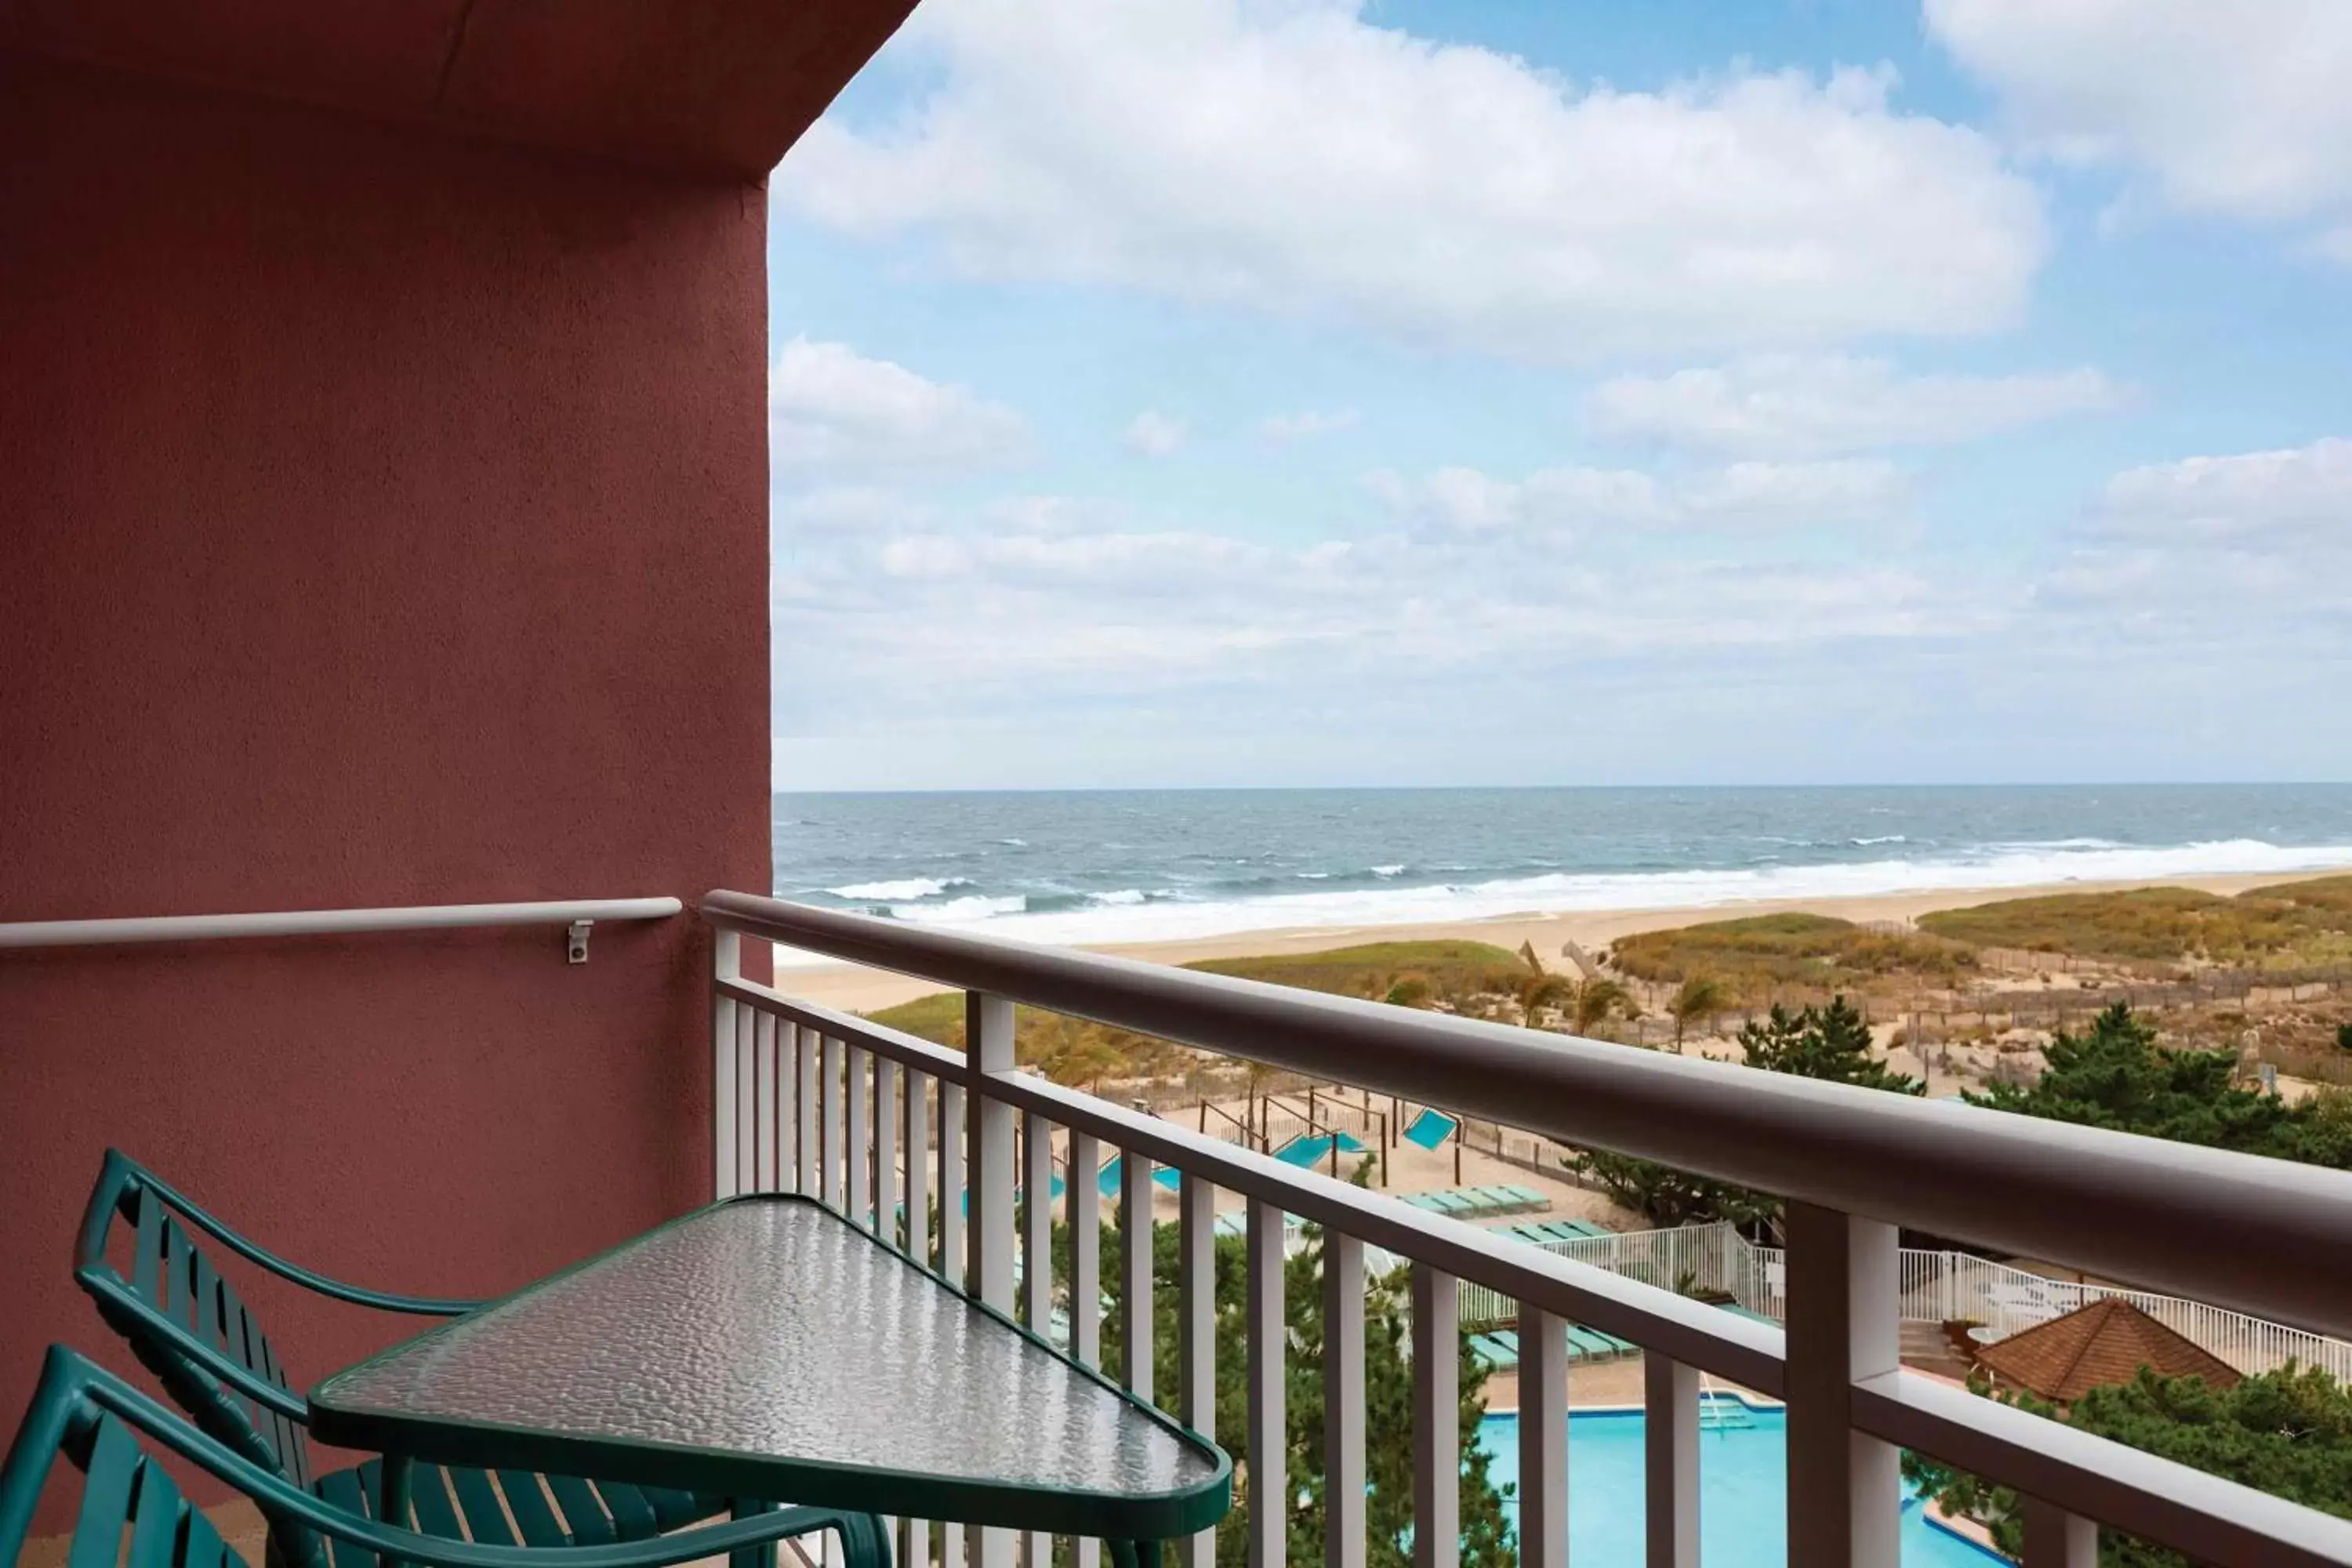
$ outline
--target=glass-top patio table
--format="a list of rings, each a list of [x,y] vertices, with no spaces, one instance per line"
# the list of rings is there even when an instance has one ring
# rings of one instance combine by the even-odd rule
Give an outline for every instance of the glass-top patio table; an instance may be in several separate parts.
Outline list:
[[[310,1394],[314,1434],[327,1443],[383,1451],[394,1508],[408,1460],[605,1478],[714,1495],[1133,1542],[1173,1539],[1213,1525],[1230,1507],[1231,1467],[1226,1454],[827,1207],[803,1197],[755,1194],[704,1208],[330,1376]]]

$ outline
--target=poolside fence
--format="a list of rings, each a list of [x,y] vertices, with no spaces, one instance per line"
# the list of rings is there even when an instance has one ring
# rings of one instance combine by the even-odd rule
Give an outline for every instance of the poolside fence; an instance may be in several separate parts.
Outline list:
[[[1981,1323],[2001,1339],[2108,1297],[2124,1300],[2242,1373],[2258,1373],[2292,1363],[2322,1368],[2338,1380],[2352,1384],[2352,1343],[2178,1297],[2054,1279],[1956,1251],[1903,1248],[1900,1255],[1901,1311],[1907,1321]],[[1786,1313],[1784,1250],[1750,1244],[1727,1222],[1708,1225],[1538,1243],[1544,1250],[1683,1293],[1706,1292],[1725,1295],[1746,1310],[1782,1321]],[[1465,1281],[1461,1287],[1460,1318],[1466,1328],[1515,1321],[1517,1306],[1507,1296]]]

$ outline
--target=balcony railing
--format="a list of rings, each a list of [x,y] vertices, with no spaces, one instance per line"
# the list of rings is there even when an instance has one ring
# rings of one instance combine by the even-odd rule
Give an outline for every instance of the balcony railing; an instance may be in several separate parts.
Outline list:
[[[1362,1249],[1375,1246],[1411,1262],[1416,1568],[1453,1568],[1458,1550],[1457,1323],[1464,1283],[1514,1300],[1520,1325],[1520,1544],[1527,1568],[1559,1568],[1567,1560],[1565,1323],[1580,1322],[1644,1350],[1647,1556],[1654,1568],[1697,1563],[1700,1373],[1725,1378],[1786,1402],[1789,1562],[1895,1568],[1901,1507],[1898,1450],[1913,1447],[2021,1493],[2029,1568],[2092,1568],[2099,1524],[2223,1565],[2352,1563],[2351,1523],[2000,1405],[1900,1367],[1900,1226],[2055,1261],[2147,1288],[2339,1336],[2352,1332],[2352,1175],[1154,965],[921,928],[722,890],[700,906],[716,932],[713,1025],[715,1191],[794,1190],[816,1194],[1002,1307],[1044,1325],[1052,1315],[1048,1205],[1016,1199],[1049,1189],[1054,1138],[1067,1139],[1070,1344],[1088,1360],[1099,1353],[1098,1162],[1119,1152],[1123,1381],[1143,1395],[1171,1373],[1181,1418],[1214,1436],[1213,1200],[1219,1188],[1247,1199],[1247,1419],[1253,1496],[1285,1496],[1283,1264],[1286,1215],[1324,1227],[1326,1530],[1329,1568],[1365,1563]],[[1028,1005],[1674,1165],[1787,1199],[1784,1330],[1460,1223],[1013,1069],[1013,1005]],[[962,1055],[741,977],[744,937],[928,979],[967,993]],[[1181,1366],[1151,1365],[1152,1165],[1181,1171]],[[1250,1510],[1252,1568],[1285,1568],[1282,1510]],[[982,1539],[975,1560],[990,1568],[1009,1561],[1010,1540]],[[1190,1568],[1212,1568],[1213,1542],[1190,1543]],[[908,1531],[910,1568],[921,1568],[928,1533]]]

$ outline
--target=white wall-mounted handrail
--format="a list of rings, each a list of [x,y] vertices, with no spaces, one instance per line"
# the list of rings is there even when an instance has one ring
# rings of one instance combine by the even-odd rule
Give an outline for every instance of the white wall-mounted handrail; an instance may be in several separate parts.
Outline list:
[[[660,897],[210,914],[0,923],[0,949],[184,942],[240,938],[341,934],[512,925],[571,925],[579,922],[665,919],[682,912],[678,898]]]

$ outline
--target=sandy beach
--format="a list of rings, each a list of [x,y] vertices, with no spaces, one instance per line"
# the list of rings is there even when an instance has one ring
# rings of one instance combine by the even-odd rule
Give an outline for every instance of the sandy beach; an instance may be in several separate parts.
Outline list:
[[[1374,942],[1475,940],[1514,950],[1528,943],[1549,964],[1570,942],[1592,952],[1628,933],[1773,912],[1812,912],[1856,921],[1910,921],[1926,912],[2044,894],[2118,890],[2150,886],[2187,887],[2222,895],[2341,872],[2189,876],[2128,881],[2075,881],[1992,889],[1910,891],[1895,895],[1716,904],[1701,907],[1521,914],[1480,921],[1420,925],[1362,925],[1246,931],[1188,941],[1091,945],[1086,949],[1171,965],[1212,958],[1301,952]],[[779,988],[812,1002],[856,1012],[870,1012],[942,989],[931,982],[853,966],[779,966]]]

